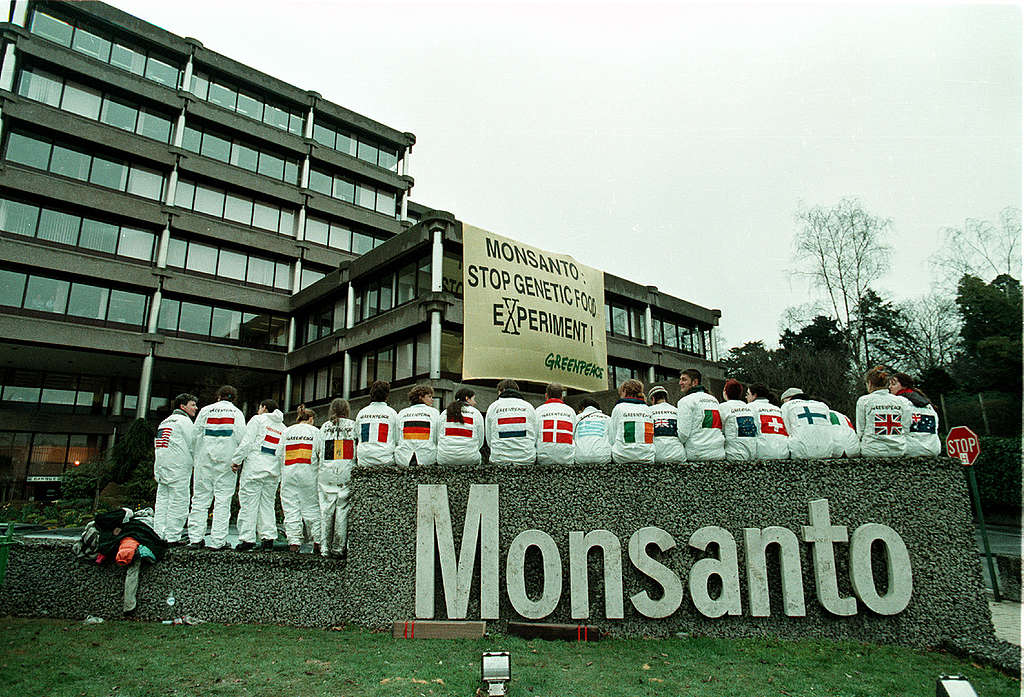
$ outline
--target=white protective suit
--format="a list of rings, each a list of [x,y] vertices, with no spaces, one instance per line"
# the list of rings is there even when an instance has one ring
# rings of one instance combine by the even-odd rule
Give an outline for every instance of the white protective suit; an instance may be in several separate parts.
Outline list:
[[[437,446],[437,463],[443,465],[479,465],[481,461],[481,449],[485,441],[483,416],[475,407],[464,404],[461,408],[462,422],[447,421],[447,412],[442,413]]]
[[[355,461],[356,442],[354,421],[343,417],[336,424],[329,419],[320,428],[320,466],[318,478],[318,492],[322,539],[321,555],[344,554],[347,544],[347,519],[350,506],[350,480]]]
[[[318,495],[318,473],[320,465],[320,454],[323,450],[320,431],[309,423],[300,423],[289,427],[285,430],[278,456],[281,469],[281,481],[280,494],[284,520],[285,533],[289,546],[302,544],[305,538],[304,526],[308,526],[309,533],[313,541],[319,545],[322,537],[321,518]]]
[[[753,460],[757,458],[757,439],[758,433],[757,424],[758,418],[746,402],[738,400],[727,400],[719,405],[720,413],[723,425],[724,444],[726,460],[739,461]]]
[[[521,398],[520,394],[513,390],[505,390],[488,408],[485,421],[485,437],[490,449],[490,463],[503,463],[531,464],[535,462],[536,453],[537,421],[534,407]]]
[[[213,507],[210,548],[217,549],[226,546],[232,500],[238,476],[231,470],[231,458],[246,433],[244,414],[228,400],[222,400],[202,408],[198,413],[195,424],[196,438],[193,483],[193,493],[188,521],[189,542],[198,543],[205,538],[207,516],[212,501]]]
[[[256,543],[257,533],[261,540],[277,540],[275,501],[281,474],[278,452],[285,429],[282,411],[276,410],[272,412],[254,415],[247,424],[245,436],[232,457],[232,462],[242,464],[238,490],[239,508],[237,519],[238,538],[240,542]]]
[[[618,400],[611,414],[609,440],[611,446],[612,462],[617,464],[634,463],[654,464],[655,460],[654,433],[654,426],[650,407],[641,399],[623,398]]]
[[[794,398],[783,404],[781,410],[786,428],[790,436],[790,454],[793,459],[813,459],[828,458],[832,456],[833,428],[829,415],[830,408],[822,402],[814,400],[806,400]]]
[[[357,461],[364,466],[393,464],[398,425],[397,412],[385,402],[372,402],[357,413],[355,420],[357,442]]]
[[[686,462],[687,458],[686,449],[679,437],[678,420],[678,412],[677,407],[667,402],[660,402],[650,407],[654,430],[655,463],[679,463]]]
[[[157,535],[168,542],[176,542],[181,539],[189,509],[189,484],[193,469],[194,425],[190,416],[180,408],[176,410],[158,425],[155,439],[154,478],[157,483],[157,488],[154,519],[154,529]]]
[[[761,460],[776,459],[788,459],[790,455],[790,440],[780,408],[772,404],[766,398],[759,398],[748,404],[757,418],[758,435],[757,440],[757,459]]]
[[[397,415],[397,441],[394,454],[395,465],[406,466],[410,465],[414,454],[418,465],[432,465],[436,463],[436,451],[440,417],[437,408],[421,403],[405,407]]]
[[[691,461],[725,460],[724,436],[718,401],[700,385],[688,391],[677,403],[677,416],[680,438],[686,449],[687,457]]]
[[[938,416],[934,408],[928,400],[918,392],[911,390],[903,390],[896,396],[906,401],[903,405],[902,420],[907,439],[906,444],[906,455],[911,457],[930,456],[938,456],[941,452],[941,444],[938,434]]]
[[[610,425],[611,421],[609,416],[593,406],[588,406],[577,417],[574,433],[574,459],[577,464],[609,464],[611,460],[611,443],[609,439]]]
[[[536,444],[537,464],[569,465],[573,463],[575,451],[573,437],[576,420],[575,411],[560,399],[550,398],[535,410],[538,429]]]
[[[880,388],[860,397],[856,406],[856,424],[861,443],[861,455],[865,457],[897,457],[906,454],[907,442],[903,421],[903,411],[906,400],[890,393],[887,388]]]
[[[856,457],[860,455],[860,439],[853,424],[847,416],[835,410],[829,410],[830,421],[833,427],[833,436],[832,457],[836,458],[845,457]]]

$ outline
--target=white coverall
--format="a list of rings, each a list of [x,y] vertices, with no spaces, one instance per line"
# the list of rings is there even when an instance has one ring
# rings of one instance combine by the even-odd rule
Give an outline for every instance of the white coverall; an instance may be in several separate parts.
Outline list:
[[[833,428],[829,416],[830,408],[822,402],[814,400],[792,399],[782,405],[781,410],[786,428],[790,436],[790,451],[792,459],[813,459],[828,458],[832,456]]]
[[[727,400],[719,405],[720,413],[723,425],[724,444],[726,459],[730,461],[743,461],[757,459],[757,418],[754,412],[747,403],[739,400]]]
[[[789,437],[780,408],[772,404],[766,398],[759,398],[748,404],[757,418],[758,435],[757,440],[757,459],[761,460],[776,459],[788,459],[790,456]]]
[[[289,546],[301,545],[305,539],[304,524],[308,527],[312,540],[318,545],[322,539],[321,518],[318,495],[318,473],[322,448],[320,431],[309,423],[300,423],[289,427],[285,430],[278,456],[281,469],[281,480],[280,495],[284,518],[285,533]]]
[[[193,468],[194,425],[190,416],[179,408],[158,425],[155,441],[154,478],[157,482],[157,487],[154,520],[154,529],[157,535],[168,542],[176,542],[181,539],[189,509],[190,480]]]
[[[679,400],[677,407],[677,415],[680,437],[686,449],[688,460],[693,461],[725,460],[724,436],[718,401],[700,386],[693,388]]]
[[[573,434],[576,421],[576,412],[560,399],[550,398],[535,410],[538,429],[536,444],[537,464],[564,465],[572,464],[574,460]]]
[[[202,408],[198,413],[195,424],[196,439],[193,482],[193,494],[188,522],[188,531],[190,542],[195,543],[204,540],[208,512],[212,501],[213,507],[210,548],[218,549],[226,545],[230,518],[231,500],[234,495],[237,477],[231,468],[231,458],[245,434],[245,421],[243,413],[229,401],[223,400]]]
[[[410,466],[414,453],[417,465],[432,465],[436,463],[436,453],[438,433],[439,413],[435,407],[421,403],[411,405],[398,412],[397,419],[396,444],[394,454],[394,464],[401,466]]]
[[[479,465],[481,461],[481,448],[485,442],[484,419],[482,415],[475,407],[464,405],[461,407],[462,423],[447,421],[446,412],[440,416],[444,421],[440,423],[437,447],[437,463],[443,465]]]
[[[612,462],[617,464],[636,463],[653,464],[655,460],[654,433],[654,426],[650,407],[640,399],[623,398],[618,401],[612,411],[609,432],[609,442],[611,446]]]
[[[687,460],[686,449],[679,437],[678,418],[678,412],[677,407],[667,402],[660,402],[650,407],[654,428],[655,463],[681,463]]]
[[[275,503],[281,473],[278,452],[285,429],[282,411],[254,415],[247,424],[245,436],[232,457],[232,463],[242,463],[238,492],[240,506],[237,518],[238,538],[240,542],[256,542],[257,532],[261,540],[277,540],[277,529]]]
[[[611,460],[611,443],[609,437],[611,420],[609,416],[595,407],[589,405],[577,417],[574,435],[575,462],[579,464],[609,464]]]
[[[832,457],[836,458],[843,457],[856,457],[860,455],[860,440],[852,423],[849,418],[840,412],[830,409],[830,421],[833,426],[833,434],[834,438],[832,452]]]
[[[347,519],[350,506],[350,480],[355,461],[356,442],[354,421],[343,417],[336,424],[329,419],[320,428],[320,468],[317,483],[322,536],[321,555],[344,554],[347,544]]]
[[[398,425],[397,412],[385,402],[372,402],[357,413],[355,420],[355,427],[357,442],[357,460],[361,466],[393,464]]]
[[[896,457],[904,455],[907,447],[903,421],[903,411],[906,400],[890,393],[887,388],[880,388],[860,397],[856,406],[856,424],[861,443],[861,455],[865,457]]]
[[[535,462],[536,450],[537,421],[534,407],[524,400],[513,390],[506,390],[488,408],[485,421],[485,436],[490,449],[490,463],[503,463],[531,464]]]
[[[907,439],[906,455],[911,457],[930,456],[938,456],[941,452],[941,445],[938,433],[938,416],[933,406],[919,393],[908,390],[896,396],[906,401],[903,405],[902,420]]]

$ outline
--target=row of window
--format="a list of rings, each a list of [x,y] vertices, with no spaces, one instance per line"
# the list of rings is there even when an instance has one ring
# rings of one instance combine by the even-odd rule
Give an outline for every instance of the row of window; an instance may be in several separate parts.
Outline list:
[[[18,94],[32,100],[90,119],[167,144],[171,142],[172,120],[152,109],[139,107],[90,87],[71,81],[37,68],[25,68],[20,72],[18,82]]]
[[[297,316],[296,347],[327,337],[337,329],[345,327],[346,300],[342,298],[335,302],[333,306],[313,309]]]
[[[345,225],[313,217],[306,217],[304,240],[316,244],[344,251],[350,251],[356,254],[361,255],[382,244],[384,240],[375,236],[353,230]]]
[[[0,197],[0,230],[63,245],[74,246],[99,252],[147,261],[152,260],[156,236],[152,232],[75,215]]]
[[[329,127],[318,121],[314,121],[313,140],[334,150],[356,157],[361,160],[388,170],[397,172],[398,166],[398,149],[394,146],[377,143],[363,136],[358,136],[347,130]]]
[[[193,72],[189,91],[199,98],[247,117],[274,127],[300,136],[304,135],[305,116],[302,112],[275,105],[231,85],[220,78],[212,78],[207,73]]]
[[[362,285],[356,288],[354,314],[356,322],[363,321],[410,301],[419,295],[431,291],[431,261],[429,255],[416,260],[408,263],[396,271],[375,276]]]
[[[33,13],[30,25],[30,31],[39,36],[123,70],[136,74],[173,89],[178,88],[180,71],[178,67],[168,61],[157,58],[146,51],[127,46],[119,41],[114,41],[92,31],[49,13],[36,9]]]
[[[646,327],[644,319],[644,311],[640,308],[612,303],[605,303],[605,313],[606,331],[610,334],[638,341],[646,341]]]
[[[184,149],[249,171],[294,185],[299,183],[300,164],[297,160],[282,157],[260,150],[231,137],[186,125],[184,131],[182,145]]]
[[[148,295],[127,291],[5,269],[0,269],[0,305],[15,308],[64,316],[72,320],[101,325],[114,325],[141,328],[145,325],[149,303]]]
[[[332,175],[316,169],[310,169],[309,189],[333,198],[378,212],[390,216],[396,216],[400,213],[397,196],[394,191],[377,188],[371,185],[355,182],[347,177],[339,175]]]
[[[132,164],[86,153],[40,137],[12,131],[8,137],[5,158],[10,161],[101,186],[159,201],[163,197],[164,185],[164,176],[158,171]]]
[[[633,366],[621,365],[615,365],[609,361],[608,366],[608,388],[615,391],[623,382],[630,379],[647,380],[647,374],[645,370]]]
[[[291,266],[287,263],[253,255],[249,255],[190,240],[173,237],[169,240],[167,260],[167,267],[180,268],[219,277],[285,290],[290,290],[292,283]]]
[[[710,343],[702,343],[702,331],[697,327],[683,324],[660,318],[654,316],[652,325],[653,337],[653,343],[677,350],[706,357]]]
[[[110,400],[109,378],[97,376],[66,374],[11,369],[0,372],[0,401],[17,403],[21,406],[46,406],[47,411],[83,414],[100,414],[105,412]]]
[[[239,223],[244,225],[294,237],[295,219],[295,211],[276,204],[261,202],[250,197],[228,192],[222,189],[196,183],[186,180],[179,180],[175,192],[175,205],[201,213]]]
[[[288,317],[267,313],[254,313],[163,297],[158,315],[158,331],[168,335],[209,340],[221,343],[231,343],[249,347],[283,349],[287,347]]]
[[[23,482],[26,476],[60,476],[66,469],[87,462],[102,453],[108,436],[93,434],[42,433],[5,431],[0,433],[0,480]],[[53,484],[41,484],[38,486],[52,486],[55,497],[57,485]]]

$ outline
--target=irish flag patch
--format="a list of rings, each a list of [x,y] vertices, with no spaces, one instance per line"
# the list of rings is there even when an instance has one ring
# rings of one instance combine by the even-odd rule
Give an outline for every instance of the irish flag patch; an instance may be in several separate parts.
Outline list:
[[[623,439],[624,443],[653,443],[654,431],[654,425],[650,422],[629,421],[623,423]]]

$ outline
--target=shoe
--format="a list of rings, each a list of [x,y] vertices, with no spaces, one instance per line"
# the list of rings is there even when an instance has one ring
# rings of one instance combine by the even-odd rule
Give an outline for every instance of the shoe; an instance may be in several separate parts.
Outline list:
[[[173,541],[168,541],[167,544],[168,547],[175,547],[184,546],[188,544],[187,538],[184,538]]]
[[[300,545],[290,544],[289,547],[289,551],[292,552],[298,553],[300,548]]]
[[[240,541],[234,548],[235,551],[248,551],[254,549],[256,545],[254,542],[246,541]]]
[[[219,551],[224,551],[232,548],[229,545],[225,544],[221,546],[215,547],[206,546],[206,550],[216,552]]]
[[[205,547],[205,540],[201,540],[197,542],[191,542],[187,545],[186,549],[196,550],[201,549]]]
[[[261,541],[260,546],[261,550],[268,551],[273,550],[274,546],[274,540],[265,539]]]
[[[314,543],[313,546],[313,554],[316,555],[320,555],[321,553],[321,545],[318,543]]]

